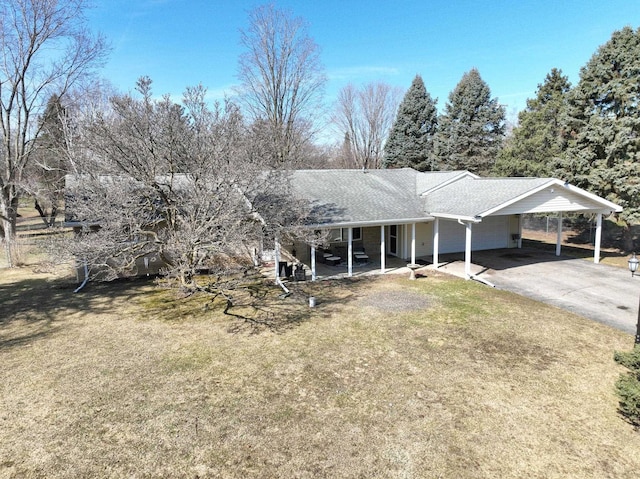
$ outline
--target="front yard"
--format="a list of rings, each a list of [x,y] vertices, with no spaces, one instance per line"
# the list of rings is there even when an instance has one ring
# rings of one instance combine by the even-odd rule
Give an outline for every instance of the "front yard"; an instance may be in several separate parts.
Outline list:
[[[613,385],[621,370],[612,359],[613,351],[631,349],[632,337],[604,326],[518,296],[437,273],[413,282],[398,276],[308,284],[284,300],[274,288],[267,296],[268,326],[221,314],[222,307],[197,298],[178,301],[143,281],[93,285],[74,295],[72,281],[25,269],[0,271],[0,387],[0,477],[142,477],[307,478],[332,477],[581,478],[632,477],[640,468],[640,436],[618,416]],[[317,308],[308,308],[307,295],[317,297]],[[249,317],[251,307],[234,311]]]

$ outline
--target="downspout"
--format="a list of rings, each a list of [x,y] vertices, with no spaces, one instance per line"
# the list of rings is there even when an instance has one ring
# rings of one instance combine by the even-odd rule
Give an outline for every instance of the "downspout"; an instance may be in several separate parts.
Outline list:
[[[491,287],[493,288],[497,287],[494,284],[485,279],[473,274],[471,274],[469,278],[479,282]]]
[[[86,261],[85,259],[83,268],[84,270],[84,279],[82,283],[72,292],[76,293],[79,292],[86,284],[88,281],[88,266]]]
[[[279,276],[276,280],[276,284],[282,288],[284,292],[284,294],[280,296],[284,298],[285,298],[291,294],[290,290],[287,288],[281,280]]]

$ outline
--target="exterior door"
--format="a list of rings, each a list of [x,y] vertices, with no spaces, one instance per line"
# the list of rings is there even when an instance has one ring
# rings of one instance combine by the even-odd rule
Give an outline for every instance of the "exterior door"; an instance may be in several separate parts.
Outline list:
[[[398,255],[398,225],[389,225],[389,253],[396,256]]]

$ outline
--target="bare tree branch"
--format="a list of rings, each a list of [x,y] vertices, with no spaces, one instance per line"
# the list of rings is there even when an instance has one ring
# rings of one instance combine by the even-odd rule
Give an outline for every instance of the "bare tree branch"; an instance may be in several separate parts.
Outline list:
[[[401,90],[384,83],[370,83],[359,89],[350,84],[343,88],[339,93],[333,116],[333,122],[338,132],[344,134],[346,139],[344,147],[349,149],[349,156],[354,163],[351,167],[364,168],[380,168],[383,156],[384,143],[387,137],[396,114],[401,96]]]
[[[85,80],[104,60],[107,50],[104,38],[91,36],[85,27],[84,11],[86,7],[85,0],[0,0],[0,127],[2,134],[0,157],[0,228],[5,245],[9,266],[14,265],[12,248],[15,232],[18,200],[24,171],[29,162],[42,126],[37,117],[44,111],[47,100],[55,93],[59,98],[65,97],[71,87]]]
[[[251,119],[260,122],[268,128],[274,160],[280,164],[294,161],[311,137],[314,117],[318,114],[326,80],[320,60],[319,48],[307,32],[308,28],[304,20],[272,5],[265,5],[252,10],[249,15],[249,27],[241,33],[241,44],[247,49],[239,58],[238,75],[241,85],[239,92]]]

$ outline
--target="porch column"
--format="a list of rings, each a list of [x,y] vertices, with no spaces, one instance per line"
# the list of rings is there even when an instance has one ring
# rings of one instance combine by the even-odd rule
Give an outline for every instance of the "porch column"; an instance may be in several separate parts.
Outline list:
[[[315,245],[311,245],[311,256],[310,260],[311,268],[311,277],[312,281],[316,281],[317,277],[316,276],[316,249]]]
[[[518,217],[519,228],[518,233],[518,241],[517,246],[520,250],[522,247],[522,241],[523,221],[523,217],[521,213]]]
[[[411,229],[411,264],[415,264],[416,260],[416,224],[412,222]]]
[[[279,265],[280,261],[280,244],[278,236],[276,235],[274,242],[275,246],[275,263],[274,267],[275,273],[275,279],[276,285],[279,281],[280,277]]]
[[[347,252],[348,258],[348,276],[351,277],[353,273],[353,228],[349,226],[348,231],[348,254]]]
[[[556,256],[560,256],[561,252],[562,234],[562,225],[563,217],[562,212],[560,212],[558,218],[557,233],[556,252]]]
[[[385,226],[381,224],[380,231],[380,255],[381,269],[381,273],[384,274],[386,265],[385,263],[386,259],[385,233]]]
[[[439,218],[435,218],[433,225],[433,269],[437,269],[439,265]]]
[[[595,245],[594,258],[594,263],[597,264],[600,262],[600,249],[601,245],[602,223],[602,213],[598,213],[596,217]]]
[[[465,279],[471,279],[471,260],[472,228],[472,224],[473,223],[469,222],[465,224],[466,231],[465,238]]]

